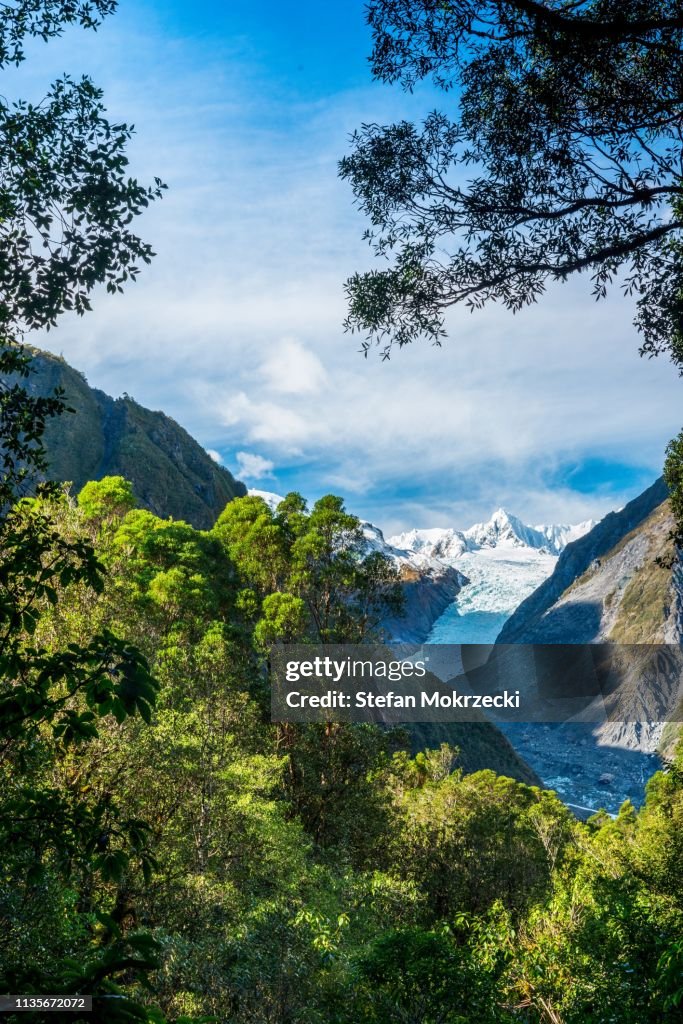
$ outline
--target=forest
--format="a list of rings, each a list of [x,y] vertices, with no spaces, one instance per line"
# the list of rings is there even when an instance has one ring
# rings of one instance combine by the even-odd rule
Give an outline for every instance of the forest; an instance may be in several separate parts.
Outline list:
[[[3,664],[16,666],[11,685],[4,674],[1,817],[3,860],[0,988],[13,992],[87,992],[94,995],[97,1021],[359,1022],[655,1022],[679,1020],[683,994],[683,757],[652,778],[641,811],[626,803],[615,820],[602,813],[580,823],[554,794],[487,771],[464,774],[457,749],[446,745],[411,756],[407,734],[368,725],[288,725],[269,722],[267,651],[276,642],[362,641],[376,635],[377,615],[397,598],[391,566],[358,556],[358,521],[331,495],[308,510],[300,496],[291,493],[273,513],[260,497],[234,498],[209,532],[138,509],[127,481],[114,477],[87,484],[76,498],[64,492],[21,499],[9,515],[11,536],[40,546],[39,568],[31,579],[3,570],[3,610],[21,618],[22,628],[3,640]]]
[[[271,723],[267,652],[278,643],[361,643],[381,638],[383,616],[402,610],[397,570],[382,555],[363,552],[361,525],[339,496],[327,495],[310,506],[293,491],[273,510],[258,496],[233,497],[209,530],[138,508],[131,485],[120,475],[89,482],[77,493],[51,482],[43,440],[46,425],[72,415],[59,391],[47,399],[33,393],[26,335],[53,327],[65,313],[88,314],[93,290],[123,291],[155,253],[134,232],[134,221],[166,188],[159,178],[147,187],[131,177],[126,152],[133,127],[108,121],[101,93],[91,80],[64,77],[38,105],[0,98],[0,901],[0,993],[92,995],[92,1012],[8,1012],[7,1022],[307,1024],[675,1024],[683,1009],[683,749],[649,781],[645,805],[579,822],[554,793],[489,771],[466,771],[466,737],[416,752],[409,733],[367,725]],[[457,193],[453,217],[473,216],[486,240],[484,263],[475,266],[461,250],[435,276],[432,260],[440,234],[455,223],[441,204],[427,219],[404,219],[401,204],[413,205],[421,167],[412,136],[383,140],[369,127],[343,170],[383,232],[379,248],[405,243],[398,268],[351,282],[351,327],[362,326],[376,342],[393,330],[399,347],[422,331],[440,338],[444,305],[476,293],[474,303],[500,297],[513,310],[541,294],[544,282],[605,259],[595,281],[599,293],[628,257],[632,274],[643,273],[639,312],[649,350],[668,350],[680,361],[680,275],[656,276],[679,263],[676,217],[651,226],[659,202],[680,203],[680,181],[662,186],[675,153],[664,160],[637,126],[667,94],[662,51],[680,44],[681,14],[662,1],[651,19],[635,1],[618,17],[607,3],[405,3],[373,3],[381,75],[429,73],[445,56],[450,69],[461,51],[440,43],[483,31],[494,53],[479,52],[479,71],[492,91],[470,91],[466,122],[510,146],[493,147],[491,175],[513,168],[515,182],[490,205],[489,181],[482,179],[474,197]],[[526,237],[516,229],[531,153],[528,135],[542,130],[544,98],[595,96],[595,125],[579,101],[583,132],[605,130],[619,164],[631,157],[600,119],[615,108],[615,76],[632,87],[621,112],[659,172],[649,194],[635,180],[619,204],[571,172],[580,146],[572,120],[529,186],[541,193],[555,173],[563,180],[553,208],[527,213],[541,223]],[[73,24],[92,30],[117,7],[114,0],[18,0],[0,7],[0,68],[23,62],[28,39],[48,41]],[[516,119],[504,133],[494,97],[506,53],[520,45],[515,72],[537,103],[538,121]],[[666,475],[678,521],[683,521],[683,441],[669,445]],[[439,121],[429,129],[437,152],[468,142]],[[644,46],[656,93],[627,77]],[[512,279],[501,275],[502,238],[517,252]],[[555,76],[551,67],[561,51],[576,74]],[[527,57],[536,49],[544,74],[527,79]],[[538,250],[555,246],[562,262],[538,265]],[[571,187],[584,192],[578,209],[564,210]],[[423,37],[429,43],[426,63],[411,47]],[[566,236],[555,235],[564,216],[571,220]],[[365,158],[380,145],[384,164]],[[506,109],[516,114],[512,79]]]

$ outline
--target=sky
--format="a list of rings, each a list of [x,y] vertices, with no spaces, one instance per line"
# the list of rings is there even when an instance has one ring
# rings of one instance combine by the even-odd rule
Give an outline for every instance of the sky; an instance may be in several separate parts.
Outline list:
[[[474,314],[456,308],[447,315],[448,336],[441,349],[424,342],[397,352],[389,363],[359,354],[359,338],[344,333],[344,281],[354,272],[376,265],[348,185],[337,178],[337,162],[349,149],[349,135],[363,123],[416,119],[452,101],[424,86],[413,95],[372,81],[368,61],[372,41],[358,0],[285,2],[122,0],[117,13],[92,34],[75,28],[51,43],[33,42],[23,67],[5,74],[3,94],[38,100],[60,73],[88,74],[103,88],[110,118],[135,123],[136,135],[130,151],[132,173],[146,181],[159,174],[170,189],[137,223],[158,256],[123,296],[94,295],[94,311],[82,319],[65,317],[55,331],[30,339],[83,371],[92,385],[170,414],[247,485],[280,493],[296,488],[311,500],[330,492],[344,495],[349,509],[392,533],[415,526],[469,526],[502,505],[528,522],[573,522],[598,517],[635,496],[660,473],[666,441],[681,429],[683,382],[667,360],[640,360],[630,301],[618,293],[596,305],[585,277],[550,289],[541,303],[515,316],[495,306]]]

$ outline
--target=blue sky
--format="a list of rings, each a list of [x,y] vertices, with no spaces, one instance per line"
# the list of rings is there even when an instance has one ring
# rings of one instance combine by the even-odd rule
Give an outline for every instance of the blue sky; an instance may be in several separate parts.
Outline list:
[[[335,167],[353,129],[363,122],[418,118],[444,99],[425,87],[414,96],[371,82],[367,60],[371,45],[361,2],[272,3],[124,0],[96,35],[75,30],[49,45],[32,44],[27,65],[8,75],[4,91],[39,98],[59,72],[89,73],[104,89],[111,116],[134,122],[138,133],[131,151],[133,171],[144,179],[158,173],[170,184],[167,196],[140,220],[140,231],[157,249],[155,263],[123,297],[96,296],[94,312],[82,320],[68,319],[38,343],[67,357],[94,385],[168,412],[252,486],[281,492],[295,487],[311,498],[330,491],[344,495],[350,508],[391,532],[412,526],[468,526],[502,504],[528,521],[573,521],[598,516],[634,496],[658,474],[666,441],[680,429],[682,383],[666,361],[640,361],[629,302],[618,295],[596,306],[586,279],[550,289],[543,303],[515,317],[494,307],[473,315],[455,309],[448,317],[449,337],[441,350],[419,344],[396,355],[389,364],[358,354],[358,339],[343,334],[343,281],[354,271],[372,265],[372,254],[361,238],[365,225]]]

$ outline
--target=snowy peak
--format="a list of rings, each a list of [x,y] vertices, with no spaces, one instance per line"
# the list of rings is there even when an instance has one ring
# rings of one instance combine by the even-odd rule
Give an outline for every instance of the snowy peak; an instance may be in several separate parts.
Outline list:
[[[499,508],[486,523],[476,524],[464,532],[464,536],[469,543],[469,550],[484,548],[492,548],[501,546],[524,547],[536,549],[547,547],[548,539],[544,534],[535,528],[525,525],[519,518],[509,513],[504,508]]]
[[[276,510],[278,505],[284,500],[282,496],[272,492],[251,488],[247,491],[249,496],[260,497],[269,507],[273,512]]]
[[[566,545],[587,533],[595,524],[591,521],[575,525],[549,525],[529,526],[503,508],[499,508],[487,522],[476,524],[463,532],[452,528],[436,529],[414,529],[390,538],[388,544],[449,562],[456,560],[464,554],[489,549],[501,549],[501,553],[507,549],[525,549],[558,556]]]
[[[420,572],[443,573],[446,569],[449,563],[447,558],[433,550],[426,544],[421,546],[412,536],[420,531],[413,531],[387,541],[379,528],[370,522],[362,521],[361,525],[365,541],[366,551],[378,551],[390,559],[399,568],[408,566]],[[403,543],[402,538],[413,539],[417,546],[412,546],[407,543]],[[437,534],[445,531],[430,531]],[[435,548],[439,547],[438,543]]]
[[[413,529],[391,538],[389,543],[398,548],[445,561],[455,560],[468,550],[468,543],[463,533],[454,529]]]
[[[598,522],[592,519],[573,525],[540,525],[533,527],[535,531],[542,534],[546,539],[546,547],[551,553],[559,555],[567,545],[581,538],[591,531]]]
[[[558,524],[530,526],[525,524],[517,517],[500,507],[487,523],[477,524],[464,532],[464,536],[469,543],[469,550],[503,546],[524,547],[558,555],[570,543],[586,534],[596,523],[592,520],[573,525]]]

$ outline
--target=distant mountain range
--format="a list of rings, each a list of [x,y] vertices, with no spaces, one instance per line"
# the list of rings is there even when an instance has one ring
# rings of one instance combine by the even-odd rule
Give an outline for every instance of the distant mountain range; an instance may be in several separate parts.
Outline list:
[[[526,548],[548,554],[559,555],[566,545],[587,533],[596,523],[592,520],[575,525],[548,525],[530,526],[523,523],[519,518],[500,507],[487,522],[477,524],[463,531],[451,528],[441,529],[414,529],[390,538],[388,543],[396,547],[426,554],[447,561],[454,561],[464,554],[484,549],[501,547]]]
[[[32,373],[24,384],[32,393],[47,396],[58,387],[64,388],[67,403],[77,415],[67,413],[49,422],[44,437],[50,464],[50,475],[53,479],[72,482],[75,493],[87,482],[109,475],[121,475],[130,481],[139,504],[159,516],[185,520],[198,528],[209,529],[230,499],[246,494],[246,487],[212,460],[205,450],[178,424],[162,412],[150,411],[127,396],[115,399],[88,385],[84,376],[59,357],[33,349]]]
[[[566,546],[587,533],[595,524],[591,521],[575,525],[552,525],[530,526],[503,509],[498,509],[488,521],[463,530],[452,528],[413,529],[386,539],[379,527],[366,521],[362,524],[368,550],[379,550],[397,565],[405,581],[408,613],[400,620],[388,622],[387,627],[395,639],[420,642],[430,639],[435,642],[492,642],[507,616],[552,573],[559,554]],[[253,489],[249,493],[261,496],[274,510],[282,499],[279,494]],[[439,621],[445,612],[447,620],[440,626]]]

